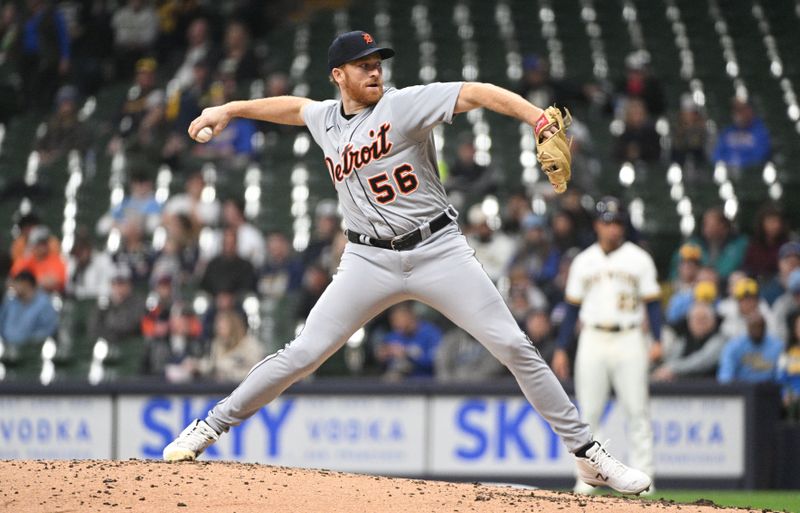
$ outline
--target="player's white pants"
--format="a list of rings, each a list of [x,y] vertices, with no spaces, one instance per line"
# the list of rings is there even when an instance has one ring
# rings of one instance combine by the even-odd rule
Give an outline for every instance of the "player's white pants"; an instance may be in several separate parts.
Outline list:
[[[442,230],[412,250],[399,252],[348,243],[336,275],[310,313],[301,334],[284,348],[257,364],[232,394],[217,404],[206,420],[215,430],[222,431],[240,423],[276,397],[293,383],[311,373],[346,343],[352,334],[373,317],[393,304],[410,299],[420,300],[438,310],[477,339],[512,372],[529,402],[551,425],[571,452],[593,440],[588,425],[581,420],[576,409],[547,365],[516,323],[496,288],[483,270],[463,236],[454,225]]]
[[[653,439],[650,421],[648,377],[648,352],[647,341],[639,328],[616,333],[612,333],[586,327],[581,331],[575,363],[575,390],[582,417],[590,426],[599,441],[603,439],[600,421],[613,387],[618,402],[626,416],[631,447],[628,464],[653,477]]]

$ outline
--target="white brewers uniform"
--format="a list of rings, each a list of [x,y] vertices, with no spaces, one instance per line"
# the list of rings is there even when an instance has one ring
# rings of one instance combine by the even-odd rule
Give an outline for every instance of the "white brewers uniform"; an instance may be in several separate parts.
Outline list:
[[[650,255],[640,247],[630,242],[626,242],[616,250],[607,255],[596,242],[577,256],[570,267],[566,290],[567,301],[580,306],[580,320],[582,324],[575,364],[575,393],[583,418],[590,426],[597,439],[602,440],[599,424],[612,386],[627,418],[631,447],[629,463],[649,475],[653,475],[653,444],[649,413],[648,366],[648,342],[643,332],[644,304],[661,296],[654,263]]]

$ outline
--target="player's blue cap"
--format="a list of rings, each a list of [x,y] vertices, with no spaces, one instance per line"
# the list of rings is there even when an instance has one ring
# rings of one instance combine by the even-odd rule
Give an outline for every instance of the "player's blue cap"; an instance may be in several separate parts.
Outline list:
[[[610,223],[614,222],[623,223],[627,220],[627,213],[624,206],[620,200],[612,196],[605,196],[598,201],[596,205],[596,218],[601,221],[606,223]]]
[[[371,35],[363,31],[352,31],[338,35],[331,44],[328,51],[328,64],[329,72],[338,67],[346,63],[366,56],[377,52],[383,60],[393,57],[396,53],[390,48],[378,47]]]

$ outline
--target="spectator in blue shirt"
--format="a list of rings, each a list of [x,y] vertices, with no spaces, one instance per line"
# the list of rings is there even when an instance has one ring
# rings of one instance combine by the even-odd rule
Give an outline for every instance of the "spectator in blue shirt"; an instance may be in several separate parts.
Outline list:
[[[723,162],[729,166],[740,168],[763,165],[769,159],[771,151],[770,135],[763,121],[755,115],[752,105],[746,101],[737,98],[732,101],[732,114],[733,124],[725,128],[719,136],[713,155],[713,162]]]
[[[418,318],[410,301],[394,306],[389,313],[389,320],[391,329],[377,349],[376,356],[379,362],[383,363],[386,369],[385,376],[389,379],[399,379],[405,376],[419,377],[424,376],[433,376],[435,355],[443,334],[436,326],[429,322]]]
[[[547,218],[529,212],[521,221],[522,237],[521,244],[513,258],[509,267],[517,265],[522,266],[526,269],[531,282],[541,286],[546,286],[558,273],[561,254],[552,244],[547,230]]]
[[[52,100],[61,80],[69,71],[71,58],[71,47],[70,38],[64,16],[51,0],[27,0],[28,15],[24,22],[20,36],[20,71],[26,98],[31,108],[48,109],[52,104]]]
[[[109,213],[98,221],[97,231],[102,234],[107,233],[113,226],[122,230],[126,224],[142,221],[146,233],[151,234],[160,223],[162,206],[155,198],[153,182],[145,169],[136,169],[131,173],[129,189],[129,194],[124,197],[120,203],[112,207]]]
[[[22,271],[14,277],[11,284],[14,295],[6,299],[0,310],[0,335],[5,343],[16,346],[30,342],[42,341],[56,332],[58,325],[58,315],[53,306],[50,297],[37,287],[36,280],[33,274],[28,271]]]
[[[160,215],[161,207],[156,199],[153,190],[153,182],[145,172],[139,171],[131,176],[130,192],[117,207],[113,209],[112,216],[117,220],[122,220],[130,210],[145,217],[153,215]]]
[[[779,360],[778,367],[778,380],[783,386],[783,397],[784,405],[787,410],[787,417],[792,420],[796,421],[800,421],[800,312],[794,312],[788,320],[789,336],[786,349]]]
[[[257,131],[256,125],[252,120],[241,118],[234,118],[220,133],[215,135],[208,143],[192,146],[193,156],[203,159],[217,160],[219,164],[233,169],[242,168],[255,157],[256,149],[253,143],[253,137]],[[208,95],[211,107],[221,105],[228,101],[237,99],[240,95],[237,83],[230,70],[229,63],[223,63],[219,72],[221,79],[210,86]]]
[[[720,383],[728,383],[736,381],[749,382],[775,381],[778,361],[783,349],[783,342],[772,335],[766,333],[766,324],[764,319],[759,313],[753,313],[747,320],[747,334],[729,340],[724,347],[721,355],[717,378]]]
[[[676,253],[679,259],[676,276],[671,281],[673,293],[669,300],[665,311],[667,323],[673,325],[682,321],[694,301],[695,289],[699,282],[708,280],[709,272],[714,274],[713,284],[717,282],[716,271],[709,267],[702,267],[702,248],[693,242],[685,242]]]

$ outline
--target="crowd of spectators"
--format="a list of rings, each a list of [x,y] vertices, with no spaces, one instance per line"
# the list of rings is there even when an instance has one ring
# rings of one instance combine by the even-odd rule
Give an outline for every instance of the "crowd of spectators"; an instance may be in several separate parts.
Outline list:
[[[580,117],[590,111],[603,112],[612,118],[611,129],[614,139],[609,153],[616,164],[627,162],[643,167],[674,162],[680,164],[688,181],[708,181],[712,178],[707,168],[711,164],[724,163],[734,176],[740,176],[745,169],[761,167],[771,159],[773,150],[770,133],[751,99],[738,96],[732,97],[728,115],[729,123],[710,119],[705,104],[697,101],[694,95],[685,93],[673,112],[669,110],[664,88],[650,65],[650,57],[646,52],[636,51],[627,56],[623,75],[617,80],[604,83],[589,82],[581,84],[551,77],[548,60],[533,54],[523,60],[523,76],[517,91],[536,105],[569,105],[573,115],[573,160],[582,171],[573,178],[586,190],[594,190],[601,166],[590,134]]]
[[[34,214],[19,219],[10,257],[11,288],[0,310],[0,336],[9,347],[62,335],[57,318],[67,310],[47,298],[90,304],[83,339],[136,349],[137,373],[180,383],[197,379],[239,380],[256,361],[288,342],[283,331],[301,330],[303,321],[332,278],[345,245],[336,204],[327,199],[316,204],[311,241],[300,251],[293,250],[291,233],[264,232],[247,218],[241,194],[217,199],[204,193],[208,185],[200,165],[213,160],[221,169],[242,168],[257,155],[256,135],[277,128],[238,119],[206,145],[189,144],[184,127],[205,107],[248,96],[252,81],[263,78],[265,95],[287,94],[289,79],[271,66],[271,49],[256,38],[276,22],[259,2],[234,2],[228,11],[202,9],[199,3],[129,0],[114,11],[103,2],[70,3],[67,10],[45,0],[29,0],[23,9],[5,3],[0,29],[4,66],[14,66],[23,79],[17,97],[52,111],[36,146],[44,163],[59,160],[71,149],[87,150],[93,138],[78,114],[82,99],[111,79],[129,88],[115,115],[109,144],[95,150],[127,155],[126,195],[95,226],[79,229],[68,255],[62,255],[60,242]],[[787,405],[799,400],[800,247],[780,205],[764,204],[748,237],[717,206],[704,211],[699,233],[678,247],[663,277],[666,320],[663,357],[653,368],[653,381],[706,377],[726,381],[783,380]],[[461,228],[521,327],[549,362],[564,309],[564,287],[572,258],[594,240],[592,220],[579,187],[552,201],[546,214],[532,212],[532,198],[524,191],[503,191],[501,170],[476,163],[473,137],[459,137],[455,159],[442,168],[448,193],[458,198]],[[740,98],[732,101],[731,123],[715,137],[702,106],[685,96],[672,120],[671,144],[664,144],[656,121],[671,115],[661,85],[642,54],[627,58],[625,73],[613,84],[573,84],[550,77],[546,59],[528,55],[518,92],[538,104],[576,105],[574,152],[583,172],[576,174],[576,184],[593,195],[601,166],[587,128],[578,117],[582,107],[596,107],[622,123],[611,156],[619,161],[654,162],[668,159],[697,169],[719,160],[735,168],[763,164],[770,156],[769,136],[753,105]],[[428,376],[443,380],[488,379],[507,373],[471,336],[421,304],[403,303],[376,317],[359,340],[361,357],[336,357],[319,372],[384,376],[388,379]],[[169,164],[185,190],[164,200],[155,198],[154,175],[160,164]],[[508,192],[499,214],[472,200]],[[647,244],[647,236],[631,229],[630,239]],[[0,117],[15,114],[10,107]]]
[[[27,248],[12,261],[12,291],[0,312],[0,333],[7,344],[14,345],[56,334],[58,320],[48,295],[92,303],[87,330],[89,339],[101,337],[113,344],[140,344],[140,373],[179,382],[197,379],[238,380],[257,360],[287,341],[253,325],[244,303],[254,297],[263,312],[274,311],[276,304],[291,305],[286,315],[297,329],[334,275],[344,244],[335,205],[322,201],[315,215],[315,236],[305,251],[295,252],[285,232],[264,233],[244,219],[241,202],[192,202],[192,191],[203,179],[196,174],[186,181],[187,192],[171,197],[156,214],[170,234],[160,251],[145,241],[145,219],[138,213],[123,221],[122,239],[117,252],[99,251],[84,234],[75,243],[66,262],[48,230],[30,216],[21,220],[18,241]],[[673,274],[663,276],[665,320],[662,358],[652,369],[653,382],[712,377],[721,381],[785,381],[787,404],[797,401],[797,353],[800,312],[800,246],[778,205],[764,205],[757,230],[747,238],[715,207],[704,212],[701,232],[675,250]],[[480,205],[470,207],[461,226],[521,327],[547,360],[552,356],[557,332],[564,310],[564,286],[572,257],[592,242],[591,226],[568,208],[581,193],[569,191],[549,217],[510,201],[497,217],[483,211]],[[507,373],[475,339],[421,303],[401,303],[368,323],[361,348],[362,359],[340,361],[333,374],[378,375],[394,380],[410,377],[432,377],[445,381],[490,379]],[[194,221],[209,229],[219,253],[204,254],[198,249],[200,232],[192,228]],[[199,295],[208,300],[202,312],[195,309]]]

